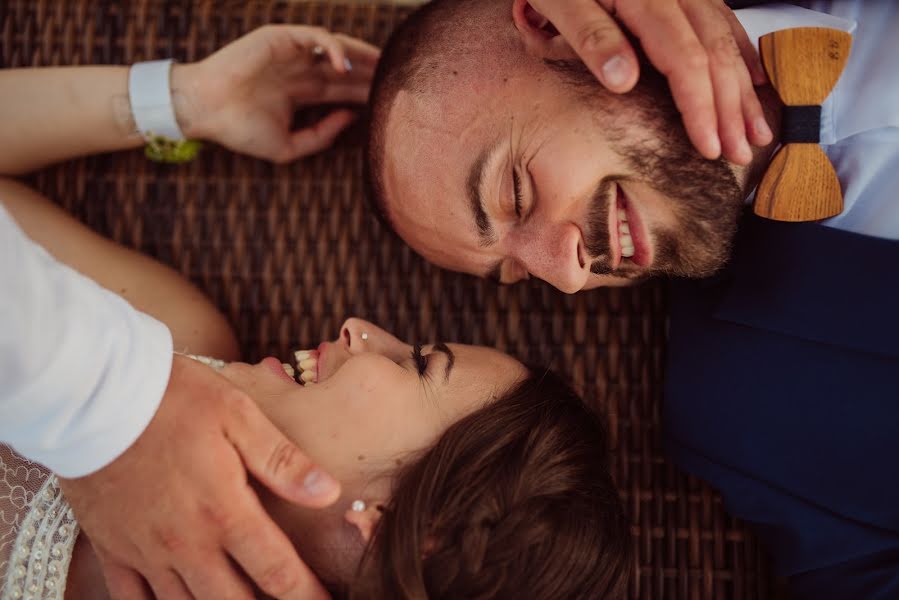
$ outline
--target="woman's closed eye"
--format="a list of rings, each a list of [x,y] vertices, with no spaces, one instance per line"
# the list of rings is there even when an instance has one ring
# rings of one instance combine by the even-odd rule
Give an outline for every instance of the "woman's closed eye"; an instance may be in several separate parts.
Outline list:
[[[427,373],[428,360],[428,356],[424,356],[422,353],[422,344],[414,344],[411,354],[411,357],[418,373],[421,378],[425,377]]]
[[[444,379],[448,380],[455,363],[455,353],[445,343],[441,342],[435,344],[431,347],[431,351],[427,354],[422,354],[422,344],[415,344],[411,352],[411,359],[420,377],[423,379],[429,376],[428,369],[433,353],[438,352],[445,354],[446,358],[446,364],[444,370]]]

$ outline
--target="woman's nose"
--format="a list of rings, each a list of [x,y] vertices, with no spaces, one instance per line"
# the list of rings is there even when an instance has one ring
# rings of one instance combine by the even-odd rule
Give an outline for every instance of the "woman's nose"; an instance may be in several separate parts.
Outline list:
[[[577,226],[568,223],[559,227],[545,228],[523,244],[519,253],[519,260],[527,269],[530,274],[549,283],[564,293],[574,294],[584,288],[590,276],[590,262],[587,256],[581,232]]]
[[[341,340],[349,353],[353,355],[365,352],[374,352],[392,358],[397,355],[404,355],[407,351],[407,345],[382,329],[367,321],[356,318],[350,318],[345,321],[341,328]]]

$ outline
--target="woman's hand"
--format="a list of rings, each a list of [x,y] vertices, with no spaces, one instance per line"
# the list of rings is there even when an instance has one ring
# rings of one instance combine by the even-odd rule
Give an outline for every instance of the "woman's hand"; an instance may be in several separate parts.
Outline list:
[[[282,164],[325,149],[355,118],[354,112],[346,109],[335,110],[314,125],[297,131],[289,130],[297,107],[320,104],[349,103],[363,104],[367,101],[372,77],[379,55],[378,49],[360,40],[314,27],[294,25],[268,25],[251,32],[197,63],[175,66],[172,76],[173,98],[179,122],[187,137],[212,140],[236,151]]]
[[[756,50],[732,11],[720,0],[530,0],[530,5],[550,21],[605,87],[614,92],[625,93],[634,87],[640,75],[635,52],[617,23],[616,17],[637,37],[650,61],[666,77],[692,143],[707,158],[716,158],[721,154],[734,163],[747,165],[752,156],[747,142],[760,147],[770,143],[772,136],[753,86],[763,84],[766,78]]]

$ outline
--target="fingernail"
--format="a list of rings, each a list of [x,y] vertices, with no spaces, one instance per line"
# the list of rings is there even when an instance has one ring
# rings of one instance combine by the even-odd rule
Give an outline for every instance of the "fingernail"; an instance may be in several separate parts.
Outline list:
[[[610,59],[603,65],[602,70],[603,77],[606,84],[613,87],[619,87],[626,84],[630,75],[628,62],[622,55],[616,55]]]
[[[741,164],[748,164],[752,159],[752,151],[748,142],[745,139],[740,142],[738,150],[741,160]]]
[[[310,471],[304,479],[303,486],[306,492],[312,496],[323,496],[328,495],[334,491],[339,485],[333,478],[316,468]]]
[[[720,140],[716,134],[710,134],[707,138],[707,147],[712,158],[718,158],[721,153],[721,145]]]
[[[351,62],[350,59],[345,57],[344,60],[344,66],[346,71],[348,72],[352,71],[353,67]]]
[[[753,126],[756,134],[761,137],[766,139],[770,139],[774,136],[765,118],[763,117],[758,117],[755,121]]]

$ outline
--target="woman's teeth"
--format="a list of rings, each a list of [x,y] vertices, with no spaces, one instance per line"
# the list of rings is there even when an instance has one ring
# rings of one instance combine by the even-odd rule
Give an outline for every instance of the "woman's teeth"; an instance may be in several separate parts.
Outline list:
[[[290,364],[286,363],[282,363],[282,366],[287,375],[291,377],[291,378],[295,378],[296,377],[296,373],[294,369]]]
[[[621,254],[623,258],[630,258],[634,256],[635,252],[635,246],[630,231],[627,218],[627,213],[625,209],[619,208],[617,211],[618,221],[619,241],[621,249]]]
[[[317,363],[318,361],[317,352],[304,350],[295,352],[294,356],[296,361],[298,371],[295,376],[296,382],[306,385],[315,383],[317,378]]]

